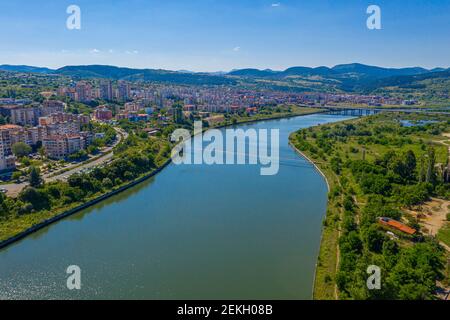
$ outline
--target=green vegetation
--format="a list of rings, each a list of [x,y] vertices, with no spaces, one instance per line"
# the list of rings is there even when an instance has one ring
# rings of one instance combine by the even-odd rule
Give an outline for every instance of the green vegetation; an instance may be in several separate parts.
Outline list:
[[[396,114],[382,114],[366,118],[301,130],[291,136],[291,142],[314,161],[326,175],[330,184],[329,204],[316,273],[314,298],[319,299],[335,299],[335,285],[340,299],[434,299],[436,280],[444,279],[445,253],[434,238],[419,235],[409,236],[398,231],[387,229],[378,223],[378,217],[387,217],[401,221],[416,229],[421,229],[416,219],[401,210],[406,207],[423,203],[432,196],[450,199],[450,183],[444,180],[449,157],[448,146],[442,143],[445,139],[441,134],[450,131],[450,121],[445,117],[433,116],[435,122],[408,127],[402,127],[399,120],[430,120],[425,116]],[[382,290],[368,290],[366,284],[367,275],[366,270],[369,265],[378,265],[382,270]],[[445,239],[446,232],[443,228],[440,238]],[[395,237],[388,236],[387,231],[393,232]]]
[[[231,113],[225,114],[225,121],[218,125],[232,125],[241,123],[271,119],[291,117],[321,112],[323,110],[315,108],[301,107],[293,105],[280,105],[276,106],[270,106],[262,107],[258,109],[258,113],[250,113],[245,110],[241,110],[236,113]]]
[[[47,183],[43,183],[40,177],[38,168],[31,167],[29,173],[30,186],[24,189],[17,198],[6,197],[1,193],[0,204],[1,209],[0,220],[0,241],[7,239],[34,225],[68,210],[76,207],[127,184],[154,171],[168,160],[171,148],[167,137],[157,138],[147,138],[137,132],[130,134],[128,138],[116,148],[113,160],[110,164],[104,167],[98,167],[87,173],[76,174],[69,177],[66,183],[61,181]]]
[[[444,226],[440,229],[438,235],[438,239],[444,243],[449,247],[450,247],[450,213],[448,214],[447,215],[447,221]]]
[[[121,68],[113,66],[89,65],[87,66],[66,66],[55,71],[56,74],[82,78],[96,78],[125,79],[135,81],[147,81],[191,85],[232,85],[236,83],[233,79],[206,74],[186,73],[180,73],[171,71],[161,70],[141,69]]]
[[[24,157],[28,155],[32,152],[32,148],[28,145],[22,142],[20,142],[13,144],[11,148],[13,153],[16,157],[20,158]]]
[[[33,166],[31,166],[29,170],[29,182],[31,187],[37,187],[41,186],[42,182],[42,180],[40,176],[40,172],[39,169]]]

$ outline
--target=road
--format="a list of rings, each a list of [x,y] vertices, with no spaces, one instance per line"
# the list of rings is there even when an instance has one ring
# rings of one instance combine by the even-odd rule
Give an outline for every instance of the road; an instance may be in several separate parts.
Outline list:
[[[106,148],[102,151],[103,155],[92,161],[84,164],[80,163],[74,164],[58,172],[53,172],[42,176],[45,182],[51,182],[59,180],[65,181],[69,176],[80,172],[84,170],[93,168],[104,164],[111,160],[113,156],[113,148],[119,144],[128,137],[128,133],[119,128],[115,128],[118,134],[117,136],[118,138],[112,146]],[[4,185],[0,185],[0,188],[7,190],[7,195],[11,197],[16,197],[27,185],[28,187],[28,182],[24,182],[22,183],[8,184]]]

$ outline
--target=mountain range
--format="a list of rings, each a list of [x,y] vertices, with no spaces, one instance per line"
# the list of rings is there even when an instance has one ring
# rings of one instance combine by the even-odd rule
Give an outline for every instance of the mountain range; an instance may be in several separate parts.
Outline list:
[[[441,68],[427,69],[419,67],[397,68],[387,68],[356,63],[337,65],[333,67],[292,67],[282,71],[251,69],[240,69],[229,72],[199,73],[184,70],[174,71],[155,69],[139,69],[102,65],[66,66],[55,70],[47,68],[22,65],[0,65],[0,70],[14,72],[64,75],[76,78],[108,78],[116,80],[139,81],[149,81],[193,85],[248,85],[279,90],[299,91],[368,92],[386,87],[399,86],[414,88],[422,88],[426,80],[445,82],[445,89],[450,85],[450,69]]]
[[[314,68],[308,67],[295,67],[289,68],[283,71],[275,71],[268,69],[264,70],[252,69],[243,69],[230,72],[229,75],[252,77],[284,78],[291,76],[321,76],[336,77],[340,75],[350,76],[352,75],[361,78],[367,77],[380,78],[392,76],[410,75],[430,72],[433,70],[428,70],[420,67],[404,68],[385,68],[354,63],[352,64],[345,64],[337,65],[331,68],[323,66]]]

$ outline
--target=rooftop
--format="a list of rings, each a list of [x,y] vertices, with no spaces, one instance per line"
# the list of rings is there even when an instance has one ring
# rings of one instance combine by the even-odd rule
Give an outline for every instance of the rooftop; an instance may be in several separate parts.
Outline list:
[[[17,129],[21,129],[22,127],[17,125],[9,124],[5,124],[7,125],[2,125],[0,126],[0,130],[6,130]]]

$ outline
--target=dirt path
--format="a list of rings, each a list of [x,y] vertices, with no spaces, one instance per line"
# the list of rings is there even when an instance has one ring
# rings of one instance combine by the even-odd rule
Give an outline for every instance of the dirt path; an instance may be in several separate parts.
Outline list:
[[[450,201],[434,198],[431,199],[431,200],[419,206],[416,206],[411,209],[405,209],[406,212],[409,213],[418,219],[420,224],[423,228],[423,233],[434,236],[436,236],[438,232],[443,226],[446,222],[446,216],[449,211]]]

